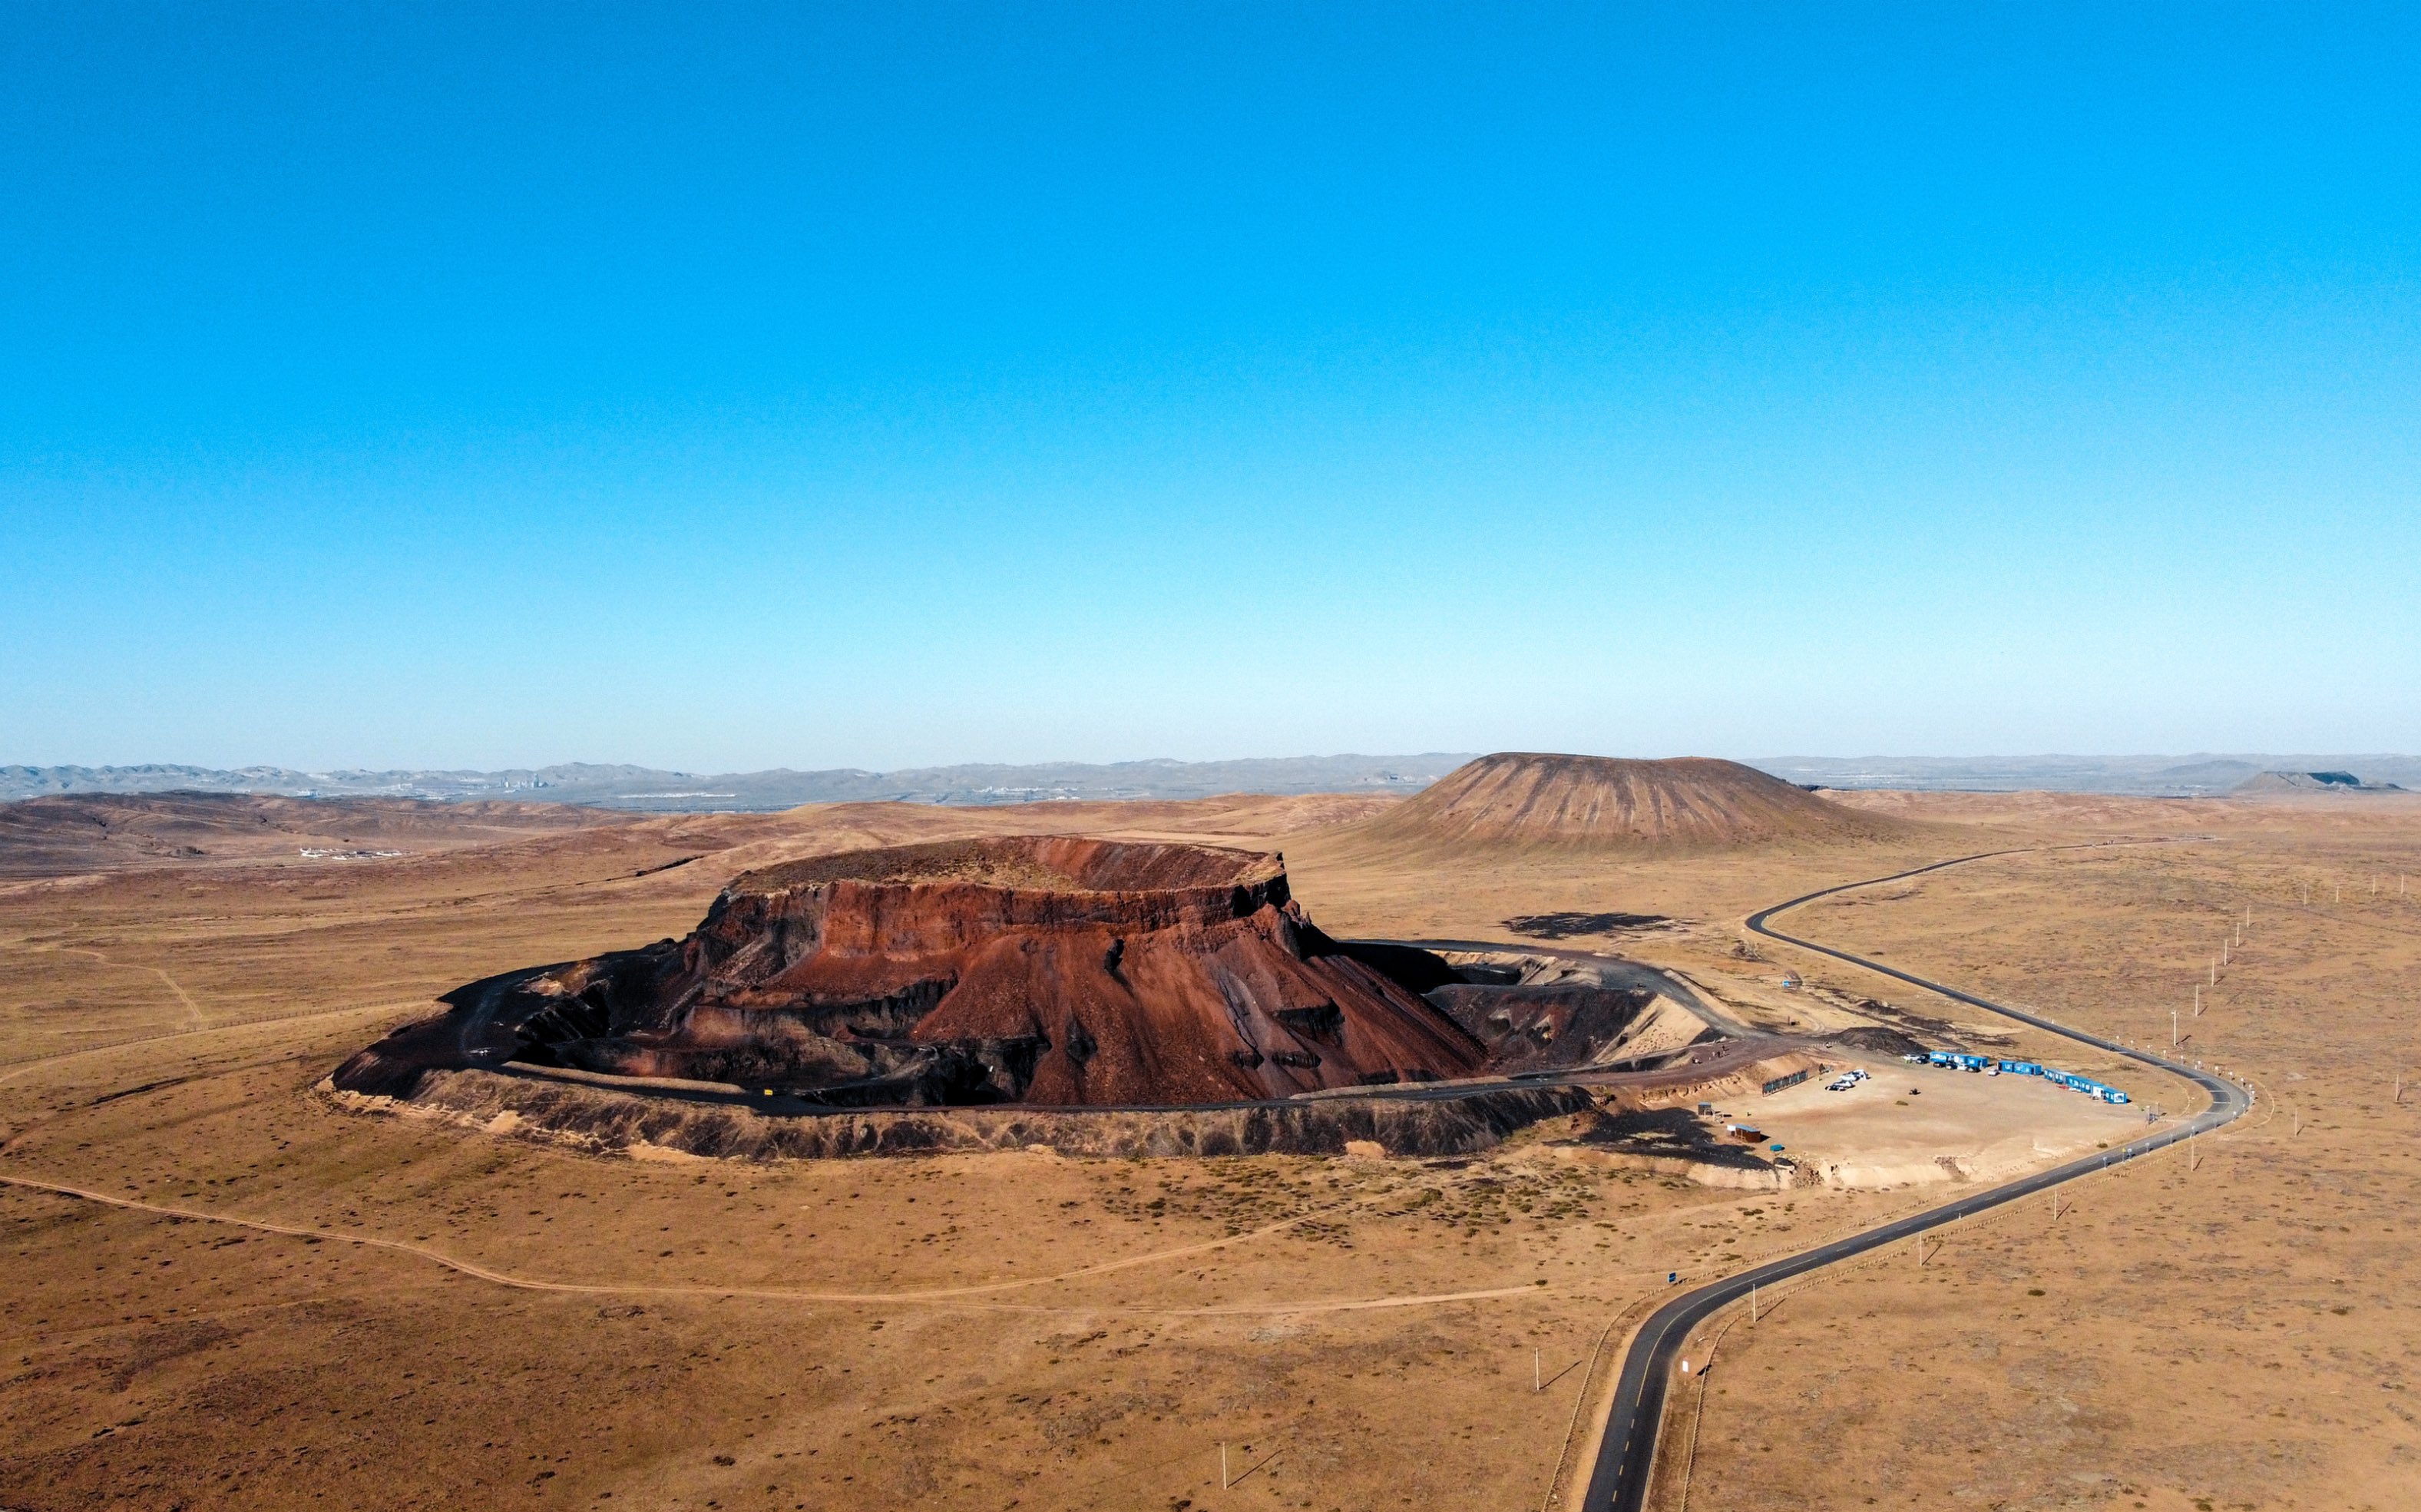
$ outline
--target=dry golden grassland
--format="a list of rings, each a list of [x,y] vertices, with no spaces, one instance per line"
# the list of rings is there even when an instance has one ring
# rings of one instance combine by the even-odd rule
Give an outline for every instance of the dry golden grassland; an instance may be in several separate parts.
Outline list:
[[[1822,1192],[1753,1198],[1554,1158],[1522,1144],[1476,1161],[1075,1161],[1039,1154],[759,1165],[598,1159],[413,1117],[361,1117],[311,1092],[334,1062],[443,990],[499,969],[663,937],[693,923],[727,869],[723,859],[648,873],[713,834],[668,825],[388,863],[139,872],[0,893],[2,1175],[61,1183],[154,1208],[131,1210],[16,1187],[0,1193],[8,1282],[0,1289],[0,1504],[17,1507],[398,1505],[994,1506],[1521,1504],[1539,1495],[1571,1423],[1583,1361],[1627,1302],[1659,1291],[1663,1278],[1859,1220],[1875,1198]],[[1221,1442],[1239,1483],[1219,1489]]]
[[[603,1159],[423,1118],[349,1114],[311,1090],[341,1056],[464,980],[683,932],[732,870],[836,844],[1001,832],[1013,818],[860,811],[771,819],[669,820],[379,863],[194,867],[0,887],[0,1176],[60,1182],[149,1209],[0,1188],[0,1506],[1242,1507],[1538,1506],[1574,1418],[1584,1360],[1671,1269],[1703,1276],[1937,1199],[1942,1188],[1738,1193],[1560,1157],[1546,1129],[1476,1161],[1073,1161],[1036,1153],[770,1164]],[[2090,1185],[2060,1224],[1958,1233],[1921,1276],[1884,1267],[1809,1289],[1722,1348],[1696,1454],[1693,1505],[1746,1508],[1954,1494],[2110,1501],[2123,1485],[2303,1506],[2413,1464],[2399,1370],[2412,1315],[2393,1300],[2412,1130],[2362,1045],[2396,1019],[2384,993],[2421,919],[2350,898],[2342,910],[2257,904],[2257,942],[2216,995],[2204,1031],[2298,1102],[2304,1133],[2269,1124],[2212,1147],[2198,1172],[2150,1166]],[[1502,918],[1570,908],[1665,913],[1680,924],[1631,942],[1763,1021],[1831,1025],[1862,995],[1927,1014],[1922,996],[1804,966],[1832,994],[1780,991],[1781,949],[1742,954],[1737,916],[1798,891],[1957,851],[1951,843],[1674,860],[1496,856],[1449,867],[1371,850],[1335,824],[1361,804],[1210,803],[1084,816],[1091,831],[1186,834],[1283,847],[1305,906],[1334,932],[1503,938]],[[1804,916],[1828,937],[2079,1019],[2179,986],[2236,885],[2341,871],[2395,837],[2258,814],[2223,843],[1988,863],[1891,899]],[[2159,830],[2148,815],[1997,814],[1974,848]],[[2034,1464],[2063,1432],[2109,1483]],[[2109,1317],[2125,1332],[2110,1350],[2079,1335]],[[1933,1430],[1959,1442],[1955,1456],[1912,1452]]]
[[[1726,1328],[1713,1371],[1676,1398],[1672,1440],[1685,1459],[1697,1423],[1689,1505],[1709,1508],[1893,1506],[2394,1509],[2421,1505],[2421,1314],[2414,1309],[2421,1088],[2396,1101],[2397,1075],[2421,1073],[2421,887],[2398,894],[2399,870],[2421,881],[2421,809],[2382,804],[2350,825],[2345,810],[2275,808],[2211,827],[2204,843],[2036,854],[1976,864],[1904,885],[1889,903],[1816,904],[1791,922],[1804,933],[2107,1034],[2166,1041],[2178,1007],[2188,1053],[2255,1075],[2263,1100],[2223,1133],[2072,1188],[2056,1218],[2046,1197],[1958,1226],[1919,1264],[1912,1245],[1793,1289],[1757,1321],[1717,1319],[1696,1345]],[[1854,990],[1878,990],[1848,969],[1808,962],[1810,974]],[[2252,923],[2212,986],[2210,964],[2249,908]]]

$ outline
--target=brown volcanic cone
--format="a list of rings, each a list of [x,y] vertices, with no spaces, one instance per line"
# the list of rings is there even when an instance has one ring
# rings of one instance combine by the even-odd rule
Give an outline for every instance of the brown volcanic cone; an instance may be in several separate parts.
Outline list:
[[[1529,845],[1583,848],[1720,849],[1794,841],[1822,842],[1888,838],[1905,830],[1894,820],[1860,813],[1749,767],[1710,757],[1647,760],[1530,753],[1499,753],[1469,762],[1367,826],[1366,834],[1377,839],[1425,845]]]
[[[1460,1076],[1478,1069],[1483,1049],[1441,1011],[1330,943],[1290,899],[1278,857],[1231,850],[1049,836],[956,841],[855,852],[776,865],[736,878],[688,939],[475,984],[448,997],[456,1009],[372,1046],[336,1073],[340,1087],[401,1092],[429,1065],[492,1066],[510,1059],[633,1076],[683,1078],[777,1089],[848,1106],[1021,1101],[1053,1105],[1180,1104],[1276,1098],[1319,1088]]]

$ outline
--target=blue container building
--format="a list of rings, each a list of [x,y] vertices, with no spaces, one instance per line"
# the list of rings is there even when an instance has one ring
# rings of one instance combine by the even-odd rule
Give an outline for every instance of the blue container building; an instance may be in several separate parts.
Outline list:
[[[2113,1104],[2127,1104],[2132,1100],[2126,1093],[2088,1078],[2031,1061],[2002,1059],[1960,1052],[1935,1050],[1919,1056],[1909,1057],[1938,1068],[1980,1071],[1995,1068],[2004,1074],[2034,1075]]]

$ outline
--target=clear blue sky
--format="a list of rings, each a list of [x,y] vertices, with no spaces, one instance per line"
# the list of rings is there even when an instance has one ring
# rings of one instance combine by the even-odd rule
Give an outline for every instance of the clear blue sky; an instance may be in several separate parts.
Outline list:
[[[974,7],[359,6],[12,5],[0,36],[0,761],[498,766],[575,758],[722,768],[1517,747],[1642,755],[2421,749],[2421,13],[2399,6]]]

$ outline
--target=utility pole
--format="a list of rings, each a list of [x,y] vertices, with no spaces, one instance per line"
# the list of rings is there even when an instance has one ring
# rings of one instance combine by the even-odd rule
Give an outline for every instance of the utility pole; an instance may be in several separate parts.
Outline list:
[[[2179,1037],[2178,1011],[2172,1009],[2172,1051],[2176,1050],[2179,1042]]]
[[[1752,1284],[1750,1298],[1752,1308],[1752,1321],[1753,1327],[1757,1320],[1757,1295],[1756,1284]]]
[[[1543,1391],[1542,1351],[1534,1348],[1534,1392]]]
[[[2193,1016],[2198,1018],[2202,1010],[2200,1000],[2201,986],[2198,984],[2194,988]]]
[[[2216,980],[2217,958],[2211,958],[2210,964],[2210,985],[2215,986]]]

